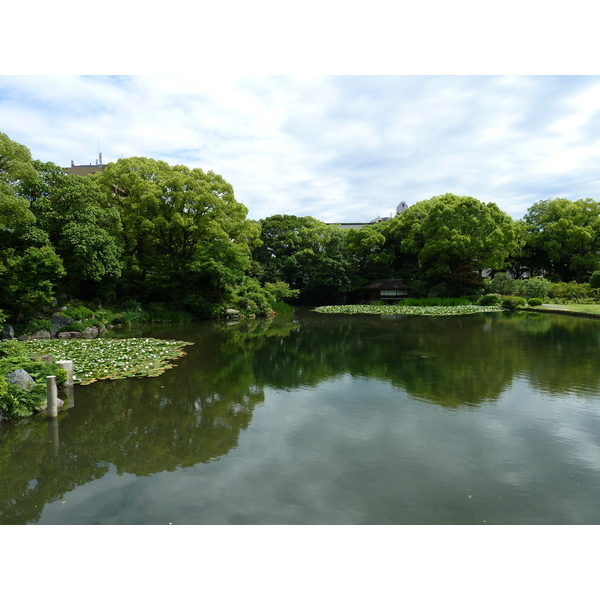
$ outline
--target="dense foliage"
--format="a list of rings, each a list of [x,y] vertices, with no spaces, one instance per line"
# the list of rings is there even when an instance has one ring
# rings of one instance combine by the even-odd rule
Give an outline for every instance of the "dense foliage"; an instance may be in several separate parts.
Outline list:
[[[14,419],[28,416],[46,404],[46,376],[56,376],[58,384],[64,383],[67,376],[66,372],[55,364],[49,364],[40,360],[32,361],[30,357],[32,353],[24,344],[14,341],[2,341],[0,345],[0,417],[7,419]],[[26,370],[35,382],[35,386],[28,390],[18,385],[9,383],[5,375],[20,369]]]
[[[3,284],[0,306],[14,324],[34,317],[58,295],[101,303],[164,303],[167,310],[187,312],[197,318],[210,318],[219,314],[222,306],[260,314],[269,314],[274,303],[297,294],[281,281],[270,279],[272,286],[267,290],[253,274],[251,249],[260,243],[260,225],[247,219],[247,208],[236,200],[231,186],[218,174],[144,158],[122,159],[87,177],[68,175],[58,165],[33,160],[27,148],[0,134],[0,274]]]
[[[450,193],[419,201],[394,218],[355,230],[326,224],[310,216],[275,215],[256,222],[247,219],[247,208],[236,200],[232,186],[216,173],[141,157],[122,159],[107,165],[103,171],[86,177],[67,175],[59,166],[32,159],[28,149],[0,133],[0,276],[2,283],[0,318],[15,323],[46,318],[55,298],[84,300],[94,305],[131,306],[122,312],[132,321],[159,314],[208,318],[223,315],[228,307],[260,315],[269,314],[277,303],[296,298],[298,303],[313,305],[358,303],[366,299],[363,286],[376,279],[401,279],[413,286],[414,297],[440,297],[495,294],[545,299],[590,295],[589,290],[571,288],[571,281],[597,289],[600,281],[600,204],[590,199],[573,201],[560,198],[541,201],[532,206],[521,221],[516,222],[494,204]],[[563,285],[564,289],[552,288],[552,283]]]

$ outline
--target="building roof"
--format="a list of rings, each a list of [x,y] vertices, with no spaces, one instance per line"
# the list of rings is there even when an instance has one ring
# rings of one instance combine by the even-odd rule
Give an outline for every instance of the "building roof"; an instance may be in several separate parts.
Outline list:
[[[399,279],[379,279],[381,280],[376,280],[367,285],[363,287],[363,289],[378,290],[401,289],[412,289],[413,286],[403,283],[403,281]]]
[[[93,173],[97,172],[104,171],[106,165],[93,165],[80,165],[76,166],[74,165],[70,167],[64,168],[64,170],[67,174],[71,174],[83,176]]]

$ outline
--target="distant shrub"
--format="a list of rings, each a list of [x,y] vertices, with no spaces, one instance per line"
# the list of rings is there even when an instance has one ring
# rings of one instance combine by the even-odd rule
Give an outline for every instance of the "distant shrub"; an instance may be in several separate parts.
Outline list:
[[[29,335],[42,330],[50,332],[52,328],[51,327],[51,323],[49,319],[31,319],[26,325],[24,329],[23,333]]]
[[[194,320],[206,320],[215,317],[218,305],[199,295],[191,294],[187,294],[183,299],[181,307],[192,315]]]
[[[539,298],[529,298],[528,302],[529,306],[533,307],[540,306],[543,304],[543,300]]]
[[[516,285],[513,294],[529,299],[534,297],[544,299],[548,298],[553,284],[549,280],[542,278],[529,278],[525,279],[516,280]]]
[[[497,273],[490,282],[489,288],[491,292],[503,295],[510,295],[514,294],[517,290],[517,281],[505,273]]]
[[[596,271],[591,275],[589,283],[592,289],[596,289],[600,288],[600,271]]]
[[[276,301],[273,306],[273,310],[278,314],[287,314],[294,313],[296,309],[292,306],[282,301]]]
[[[521,307],[526,306],[527,302],[524,298],[517,296],[506,296],[502,298],[501,306],[507,310],[516,310]]]
[[[478,302],[480,306],[489,306],[500,305],[501,302],[499,294],[491,293],[493,294],[487,294],[481,297]]]
[[[76,321],[84,321],[93,318],[94,314],[92,310],[84,306],[69,306],[66,310],[62,312],[63,315]]]
[[[559,282],[551,284],[550,297],[557,299],[564,302],[581,302],[589,299],[591,292],[591,287],[589,283],[578,284],[574,282]]]

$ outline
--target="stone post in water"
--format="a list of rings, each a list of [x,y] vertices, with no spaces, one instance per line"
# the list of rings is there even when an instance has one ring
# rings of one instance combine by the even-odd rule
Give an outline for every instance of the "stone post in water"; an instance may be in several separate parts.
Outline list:
[[[47,417],[57,417],[58,409],[58,398],[56,380],[56,376],[46,376],[47,388]]]
[[[73,386],[73,361],[71,360],[56,361],[57,366],[67,371],[67,379],[63,386]]]

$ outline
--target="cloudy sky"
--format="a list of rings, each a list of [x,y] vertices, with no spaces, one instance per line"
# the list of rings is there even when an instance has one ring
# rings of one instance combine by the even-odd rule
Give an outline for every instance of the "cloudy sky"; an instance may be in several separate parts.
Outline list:
[[[280,3],[260,2],[235,13],[228,1],[199,21],[198,14],[179,20],[174,34],[164,36],[180,2],[174,0],[171,11],[134,13],[135,2],[117,5],[109,0],[105,10],[88,15],[96,31],[59,22],[49,44],[44,18],[52,15],[50,8],[40,21],[44,35],[29,34],[27,44],[38,42],[28,61],[0,76],[0,130],[30,149],[34,158],[64,166],[95,163],[100,150],[104,164],[122,157],[143,156],[217,172],[233,185],[237,199],[249,209],[249,218],[258,219],[277,214],[311,215],[327,222],[360,222],[394,213],[399,201],[411,203],[449,192],[495,203],[514,218],[520,218],[535,201],[555,197],[600,199],[600,76],[586,74],[595,54],[588,51],[593,20],[580,11],[539,11],[539,3],[507,1],[502,14],[483,11],[479,3],[427,3],[393,14],[383,10],[392,4],[373,0],[372,11],[358,11],[358,5],[334,2],[316,5],[308,0],[304,12],[282,12]],[[455,18],[466,5],[465,15],[495,27],[475,27],[472,20]],[[573,71],[566,48],[578,51]],[[561,44],[548,41],[561,26]],[[577,36],[571,39],[563,32],[572,30],[577,23]],[[22,33],[8,32],[23,47]],[[114,76],[110,73],[145,72],[151,74]],[[52,73],[39,76],[41,65]],[[277,28],[266,17],[280,19]],[[295,75],[253,74],[289,72]],[[526,29],[528,16],[535,27]],[[113,18],[118,5],[120,18]]]

